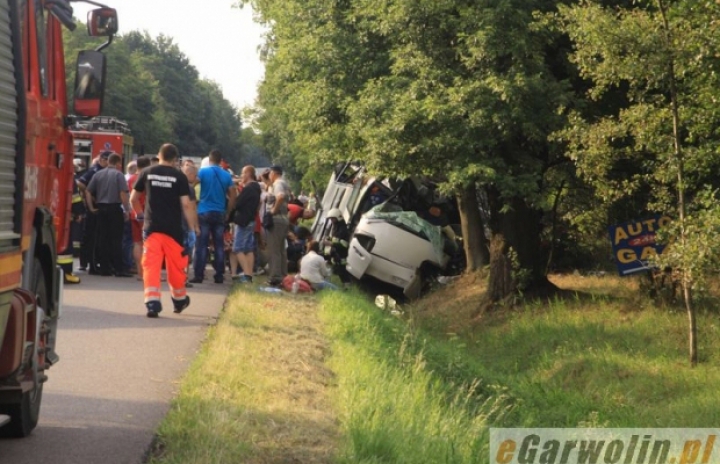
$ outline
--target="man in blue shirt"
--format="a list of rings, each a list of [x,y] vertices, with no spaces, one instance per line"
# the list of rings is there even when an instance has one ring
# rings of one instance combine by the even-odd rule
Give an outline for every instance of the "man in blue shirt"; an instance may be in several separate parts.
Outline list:
[[[214,279],[215,283],[223,283],[223,279],[225,263],[223,237],[227,218],[234,207],[237,191],[230,174],[219,166],[222,159],[220,151],[214,150],[209,153],[209,165],[200,169],[197,175],[200,186],[200,195],[197,213],[200,227],[200,234],[197,238],[194,265],[194,278],[189,282],[194,283],[202,283],[208,256],[209,237],[212,235],[215,252],[213,265],[215,272]]]

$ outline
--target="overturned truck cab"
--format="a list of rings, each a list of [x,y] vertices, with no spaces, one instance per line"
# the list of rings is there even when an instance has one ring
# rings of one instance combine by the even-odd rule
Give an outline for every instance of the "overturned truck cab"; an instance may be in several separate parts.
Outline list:
[[[346,269],[356,280],[368,276],[401,289],[407,298],[417,298],[427,283],[436,276],[457,274],[464,269],[464,256],[456,224],[460,222],[455,203],[440,194],[432,183],[412,178],[401,180],[381,179],[368,175],[364,167],[356,163],[345,163],[336,168],[324,193],[321,207],[313,227],[313,237],[321,242],[331,233],[326,218],[327,212],[336,207],[340,210],[351,234]]]

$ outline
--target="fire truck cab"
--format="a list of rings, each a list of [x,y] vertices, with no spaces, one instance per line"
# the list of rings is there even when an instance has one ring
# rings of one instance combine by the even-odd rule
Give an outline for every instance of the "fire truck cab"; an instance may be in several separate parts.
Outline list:
[[[104,116],[98,116],[90,119],[77,120],[71,128],[74,146],[74,158],[82,160],[85,166],[90,166],[93,159],[104,151],[110,151],[123,155],[123,167],[127,166],[128,162],[132,160],[134,141],[127,123],[114,117]]]
[[[67,246],[73,177],[73,147],[69,124],[62,28],[76,29],[77,25],[72,15],[71,0],[0,0],[0,436],[26,437],[37,425],[47,369],[60,360],[55,350],[58,320],[62,304],[62,271],[56,266],[57,253]],[[88,13],[88,31],[91,36],[110,38],[96,49],[79,52],[74,93],[74,113],[90,117],[100,114],[105,80],[105,57],[102,52],[117,31],[117,15],[115,10],[90,1],[94,6],[102,6]]]

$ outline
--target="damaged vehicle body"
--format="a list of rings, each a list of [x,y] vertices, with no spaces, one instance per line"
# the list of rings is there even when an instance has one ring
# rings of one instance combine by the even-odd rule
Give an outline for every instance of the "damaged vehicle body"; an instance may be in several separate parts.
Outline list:
[[[464,254],[459,233],[459,218],[455,201],[441,195],[433,183],[413,178],[399,180],[383,179],[370,176],[362,165],[348,162],[337,166],[325,192],[313,228],[314,239],[323,242],[331,233],[331,226],[326,214],[333,209],[338,208],[350,231],[350,237],[346,269],[356,280],[368,276],[401,289],[405,296],[412,299],[418,297],[425,286],[439,275],[457,275],[465,268]]]

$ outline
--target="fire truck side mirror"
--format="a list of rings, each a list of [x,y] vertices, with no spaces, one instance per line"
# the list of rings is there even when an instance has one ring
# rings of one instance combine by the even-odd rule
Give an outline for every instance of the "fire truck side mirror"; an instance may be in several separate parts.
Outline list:
[[[105,55],[101,52],[90,50],[86,50],[79,53],[77,62],[74,99],[74,111],[76,115],[87,117],[94,117],[101,113],[103,104],[106,70],[106,62]]]
[[[116,9],[104,7],[89,11],[87,19],[88,33],[89,35],[94,37],[103,36],[114,36],[118,31],[118,19]]]

